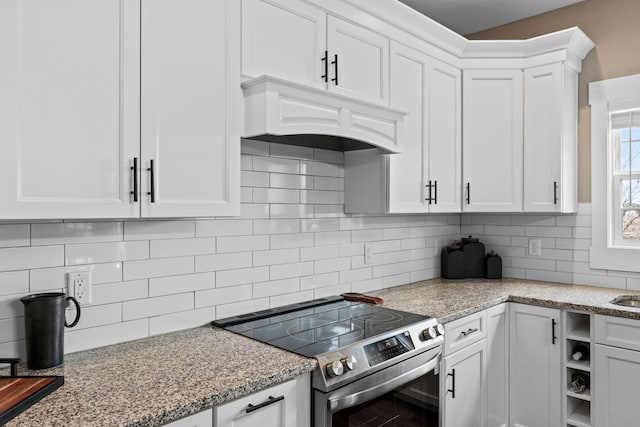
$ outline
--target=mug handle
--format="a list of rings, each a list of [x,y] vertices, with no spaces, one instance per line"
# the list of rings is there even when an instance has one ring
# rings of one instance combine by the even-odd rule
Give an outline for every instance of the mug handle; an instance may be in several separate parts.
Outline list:
[[[66,301],[67,301],[71,300],[74,304],[76,309],[76,316],[73,322],[70,324],[67,323],[65,317],[65,326],[70,328],[76,326],[80,319],[81,311],[80,305],[78,301],[73,297],[72,296],[68,296],[67,298],[66,296]]]

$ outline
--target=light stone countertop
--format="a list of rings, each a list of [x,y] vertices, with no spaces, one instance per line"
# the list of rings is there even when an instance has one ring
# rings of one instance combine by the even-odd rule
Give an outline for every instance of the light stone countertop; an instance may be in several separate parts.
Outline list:
[[[297,377],[313,370],[316,365],[316,361],[210,326],[202,327],[66,355],[63,366],[54,369],[25,372],[19,371],[18,375],[65,375],[65,384],[8,423],[7,427],[28,426],[157,426],[201,411],[236,398]]]
[[[158,426],[312,371],[316,365],[316,361],[219,329],[206,326],[197,328],[66,355],[63,367],[45,371],[19,372],[20,375],[65,375],[65,385],[11,421],[7,426]],[[609,302],[620,294],[640,295],[640,291],[633,291],[510,279],[496,280],[473,279],[461,280],[434,279],[369,293],[383,298],[385,307],[436,317],[441,323],[447,323],[470,314],[507,301],[640,319],[640,309],[620,307]]]

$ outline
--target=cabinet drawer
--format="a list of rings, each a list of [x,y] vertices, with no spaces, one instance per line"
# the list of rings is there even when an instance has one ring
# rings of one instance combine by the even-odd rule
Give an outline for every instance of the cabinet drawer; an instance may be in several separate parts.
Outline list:
[[[465,347],[486,337],[486,311],[484,310],[446,324],[445,327],[445,339],[443,353],[447,355],[451,354]]]
[[[640,320],[622,318],[610,316],[595,315],[595,339],[597,343],[639,351],[640,351]]]

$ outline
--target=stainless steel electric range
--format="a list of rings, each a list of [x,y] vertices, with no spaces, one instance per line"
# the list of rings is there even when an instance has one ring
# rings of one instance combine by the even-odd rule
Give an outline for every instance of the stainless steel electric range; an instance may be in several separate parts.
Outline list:
[[[438,425],[437,400],[437,380],[432,371],[439,365],[444,336],[444,327],[433,318],[386,308],[382,306],[346,300],[342,297],[331,297],[214,321],[214,325],[298,354],[315,358],[319,366],[312,374],[313,423],[314,427],[363,426],[371,427],[378,426],[429,427]],[[435,397],[435,402],[430,400],[429,396]]]

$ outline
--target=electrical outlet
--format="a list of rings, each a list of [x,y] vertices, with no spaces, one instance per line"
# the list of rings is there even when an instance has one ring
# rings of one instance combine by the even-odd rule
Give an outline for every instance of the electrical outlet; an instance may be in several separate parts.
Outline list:
[[[530,238],[528,243],[529,245],[529,255],[532,256],[541,256],[541,240],[538,238]]]
[[[369,264],[372,263],[372,256],[373,258],[372,249],[372,245],[370,244],[365,244],[364,262],[365,264]]]
[[[76,298],[80,305],[88,305],[92,303],[92,289],[91,276],[89,271],[79,271],[67,273],[67,283],[68,295]]]

